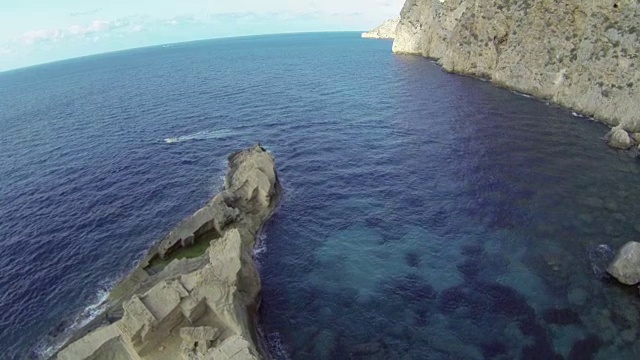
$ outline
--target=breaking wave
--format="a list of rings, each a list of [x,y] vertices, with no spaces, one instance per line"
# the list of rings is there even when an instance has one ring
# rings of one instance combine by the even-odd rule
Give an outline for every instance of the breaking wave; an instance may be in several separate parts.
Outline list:
[[[162,141],[169,144],[180,143],[195,140],[199,140],[218,139],[230,137],[234,135],[232,131],[228,129],[220,129],[218,130],[208,130],[186,135],[176,137],[166,138]]]
[[[54,355],[71,337],[75,331],[85,326],[105,311],[107,306],[107,300],[111,291],[115,285],[116,281],[112,281],[100,286],[97,292],[91,298],[90,304],[68,321],[63,322],[58,327],[60,330],[49,335],[38,342],[34,348],[33,353],[37,359],[48,359]]]
[[[253,251],[253,254],[255,258],[259,259],[261,255],[267,251],[266,238],[267,238],[265,233],[261,232],[257,237],[256,245]]]
[[[283,346],[283,342],[279,333],[275,332],[267,335],[266,337],[266,341],[269,352],[274,358],[276,360],[290,360],[291,358]]]

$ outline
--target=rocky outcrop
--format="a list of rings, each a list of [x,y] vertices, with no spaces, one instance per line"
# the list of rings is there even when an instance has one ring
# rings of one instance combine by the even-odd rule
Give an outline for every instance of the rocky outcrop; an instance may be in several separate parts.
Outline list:
[[[401,18],[395,18],[393,19],[389,19],[384,22],[379,26],[372,30],[362,34],[362,38],[381,39],[394,39],[395,35],[396,28]]]
[[[640,283],[640,242],[629,242],[620,249],[612,262],[607,269],[607,272],[623,284],[630,285],[634,285]]]
[[[401,13],[401,20],[397,28],[393,51],[400,54],[417,54],[435,59],[448,71],[490,79],[495,84],[548,100],[600,120],[612,126],[621,125],[622,129],[631,133],[640,132],[640,2],[633,0],[606,0],[590,1],[568,0],[550,1],[542,0],[407,0]]]
[[[235,153],[229,157],[229,170],[226,177],[224,191],[213,198],[206,206],[184,221],[156,246],[151,249],[149,254],[137,269],[114,290],[118,293],[112,296],[106,316],[98,323],[91,324],[57,354],[59,360],[102,359],[154,359],[214,360],[221,359],[253,360],[261,358],[256,339],[254,316],[260,289],[260,279],[253,260],[252,253],[260,228],[273,212],[280,195],[280,188],[272,156],[258,145],[253,148]],[[209,243],[205,253],[193,259],[174,259],[167,265],[159,265],[184,249],[194,246],[203,241]]]
[[[607,141],[609,146],[616,149],[620,149],[625,150],[631,148],[634,144],[634,140],[621,126],[617,126],[612,129],[605,137]]]

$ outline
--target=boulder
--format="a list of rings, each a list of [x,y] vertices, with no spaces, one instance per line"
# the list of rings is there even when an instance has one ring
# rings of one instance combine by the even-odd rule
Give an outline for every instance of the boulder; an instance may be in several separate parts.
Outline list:
[[[604,138],[608,141],[608,145],[613,148],[626,150],[633,146],[634,142],[632,138],[629,135],[623,128],[619,126],[612,129]]]
[[[607,272],[623,284],[632,285],[640,283],[640,242],[629,242],[620,249],[607,269]]]

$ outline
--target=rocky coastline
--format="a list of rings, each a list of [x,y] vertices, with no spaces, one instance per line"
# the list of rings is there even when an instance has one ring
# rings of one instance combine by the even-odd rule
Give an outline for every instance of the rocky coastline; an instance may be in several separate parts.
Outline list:
[[[401,18],[395,18],[393,19],[389,19],[383,22],[381,25],[370,31],[362,33],[362,38],[377,39],[394,39],[397,26]]]
[[[538,0],[407,0],[402,10],[400,21],[396,29],[393,52],[397,54],[413,54],[435,59],[446,71],[488,79],[497,85],[549,101],[605,123],[614,129],[606,137],[611,146],[618,149],[628,149],[640,142],[640,74],[638,69],[640,56],[640,4],[634,0],[606,0],[591,2],[568,0],[553,2]]]
[[[234,153],[228,157],[229,166],[224,189],[193,215],[183,221],[161,241],[150,249],[147,255],[135,270],[118,284],[111,293],[103,313],[76,333],[52,358],[63,360],[98,359],[151,359],[155,360],[170,359],[198,360],[213,359],[262,359],[264,355],[256,329],[256,319],[261,283],[253,258],[253,251],[260,229],[273,213],[281,196],[281,189],[272,155],[259,145]]]

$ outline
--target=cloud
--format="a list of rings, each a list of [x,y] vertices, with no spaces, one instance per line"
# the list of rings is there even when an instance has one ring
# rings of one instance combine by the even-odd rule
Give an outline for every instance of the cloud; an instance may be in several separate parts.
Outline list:
[[[94,15],[102,11],[102,9],[101,8],[97,8],[92,10],[81,12],[74,12],[69,14],[70,17],[77,17],[90,15]]]
[[[54,42],[61,40],[65,37],[65,32],[58,29],[51,29],[49,30],[34,30],[23,33],[18,39],[18,43],[19,42],[25,45],[32,45],[40,43],[49,41]]]
[[[70,35],[83,35],[95,33],[99,32],[103,32],[111,30],[113,26],[112,22],[103,20],[96,19],[90,24],[85,26],[77,25],[73,25],[66,29],[66,32]]]
[[[143,31],[148,20],[146,18],[134,16],[134,17],[123,18],[114,20],[95,19],[89,23],[72,25],[66,28],[56,29],[33,30],[25,32],[11,42],[14,45],[20,45],[30,47],[45,43],[50,43],[57,42],[64,39],[86,39],[95,42],[103,38],[107,35],[113,32],[133,33]]]

